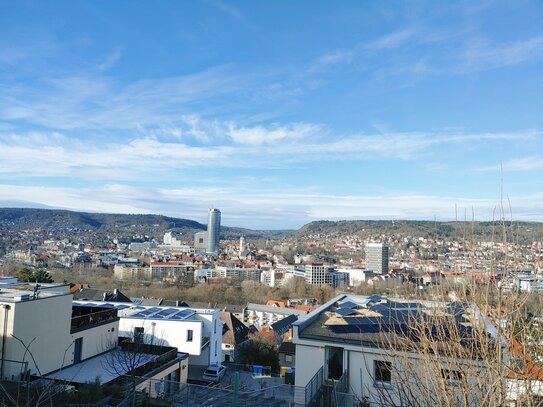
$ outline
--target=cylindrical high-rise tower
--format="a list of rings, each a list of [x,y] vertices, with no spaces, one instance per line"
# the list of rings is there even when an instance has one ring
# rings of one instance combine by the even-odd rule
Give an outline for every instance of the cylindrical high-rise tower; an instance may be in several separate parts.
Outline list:
[[[239,255],[240,257],[245,250],[245,238],[242,234],[240,237],[239,246]]]
[[[207,252],[212,253],[217,253],[219,249],[220,229],[221,213],[219,209],[210,208],[208,211],[208,220],[207,229],[208,237]]]

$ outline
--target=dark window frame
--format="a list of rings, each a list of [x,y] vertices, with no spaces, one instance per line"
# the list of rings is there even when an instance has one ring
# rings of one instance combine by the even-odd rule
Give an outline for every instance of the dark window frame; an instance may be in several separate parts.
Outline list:
[[[374,381],[380,383],[391,383],[392,379],[392,363],[387,361],[378,360],[374,360]]]

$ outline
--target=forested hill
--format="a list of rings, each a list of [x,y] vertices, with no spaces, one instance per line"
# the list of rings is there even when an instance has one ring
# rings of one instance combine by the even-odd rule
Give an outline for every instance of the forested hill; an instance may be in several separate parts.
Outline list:
[[[173,231],[188,237],[198,231],[206,230],[206,225],[192,220],[158,215],[93,213],[51,209],[17,208],[0,208],[0,230],[18,231],[28,229],[38,229],[56,232],[77,232],[86,231],[94,233],[121,236],[146,235],[154,237],[161,237],[165,231]],[[497,223],[493,226],[492,222],[449,222],[398,220],[347,220],[343,221],[315,221],[305,225],[297,231],[280,230],[255,230],[222,226],[221,233],[223,239],[237,239],[242,234],[250,239],[269,238],[290,236],[296,239],[304,239],[316,235],[339,236],[352,235],[365,236],[382,234],[388,236],[416,236],[429,237],[434,236],[463,238],[464,234],[470,240],[472,232],[476,240],[490,240],[495,233],[495,240],[501,240],[501,226]],[[533,222],[505,222],[509,236],[512,230],[516,241],[522,242],[543,241],[543,223]]]
[[[476,240],[491,240],[494,232],[495,240],[501,240],[502,228],[499,222],[462,222],[444,222],[401,220],[346,220],[344,221],[316,221],[306,224],[294,234],[300,238],[305,238],[319,234],[335,236],[348,235],[356,235],[360,236],[381,234],[386,235],[426,237],[437,236],[462,239],[465,235],[467,239],[471,239],[473,227],[473,235]],[[511,232],[515,237],[515,241],[523,242],[530,241],[543,241],[543,223],[535,222],[515,222],[506,222],[507,233],[511,236]]]
[[[0,230],[7,230],[16,231],[28,229],[41,229],[55,232],[70,231],[83,231],[114,234],[130,235],[141,234],[151,236],[159,236],[168,230],[185,235],[189,235],[195,232],[206,230],[206,225],[192,220],[147,214],[115,214],[79,212],[66,210],[23,208],[0,208]],[[221,231],[222,237],[226,239],[237,239],[242,234],[249,238],[263,238],[283,234],[283,231],[254,230],[222,226]]]

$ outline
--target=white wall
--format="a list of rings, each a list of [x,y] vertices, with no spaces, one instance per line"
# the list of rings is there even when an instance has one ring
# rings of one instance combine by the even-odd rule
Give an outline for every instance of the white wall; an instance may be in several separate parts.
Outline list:
[[[44,374],[73,363],[73,347],[70,333],[72,304],[72,295],[61,295],[50,297],[44,297],[34,300],[20,302],[8,303],[11,308],[8,312],[8,333],[6,340],[5,359],[22,360],[25,352],[24,348],[11,334],[23,340],[30,350],[40,371]],[[20,365],[5,364],[4,377],[11,378],[11,374],[20,374]],[[26,355],[25,360],[29,361],[29,367],[33,373],[38,373],[30,355]],[[3,324],[4,309],[0,307],[0,318]]]
[[[120,332],[118,335],[132,337],[134,329],[134,327],[143,327],[147,337],[146,342],[150,342],[153,330],[152,322],[155,322],[154,331],[154,337],[164,345],[169,346],[176,347],[179,352],[184,352],[190,355],[190,364],[200,364],[206,366],[210,364],[219,364],[222,357],[221,353],[222,341],[222,326],[220,320],[220,310],[214,310],[213,312],[205,313],[198,313],[188,320],[174,320],[146,319],[125,317],[121,317],[119,328]],[[210,342],[207,348],[201,351],[203,337],[208,337]],[[193,338],[192,342],[187,342],[187,331],[193,329]]]
[[[325,357],[324,352],[324,347],[314,346],[309,346],[296,344],[296,358],[295,367],[296,371],[295,378],[295,386],[306,386],[307,384],[315,374],[324,364]]]
[[[154,338],[153,343],[159,345],[176,347],[179,352],[184,352],[193,355],[199,355],[201,352],[202,328],[203,323],[201,321],[159,320],[136,318],[122,317],[119,326],[120,331],[119,336],[124,336],[132,338],[135,327],[143,327],[145,334],[145,342],[150,344],[153,333],[153,323],[155,323],[154,330]],[[191,342],[187,342],[187,334],[188,330],[193,330],[193,338]]]
[[[91,328],[78,332],[72,335],[72,343],[74,343],[76,339],[83,338],[82,343],[81,361],[97,355],[113,348],[117,345],[119,329],[119,321],[117,321]],[[70,350],[71,359],[73,362],[74,354],[74,346],[72,346]]]

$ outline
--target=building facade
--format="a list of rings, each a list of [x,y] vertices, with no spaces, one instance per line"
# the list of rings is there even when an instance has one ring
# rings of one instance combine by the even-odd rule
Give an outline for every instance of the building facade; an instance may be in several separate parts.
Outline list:
[[[389,247],[384,243],[368,243],[365,245],[366,263],[366,269],[374,271],[374,273],[379,274],[387,274],[389,265]]]
[[[217,253],[219,250],[220,230],[221,218],[221,211],[215,208],[210,208],[208,211],[207,238],[208,236],[207,245],[207,252],[212,253]]]

